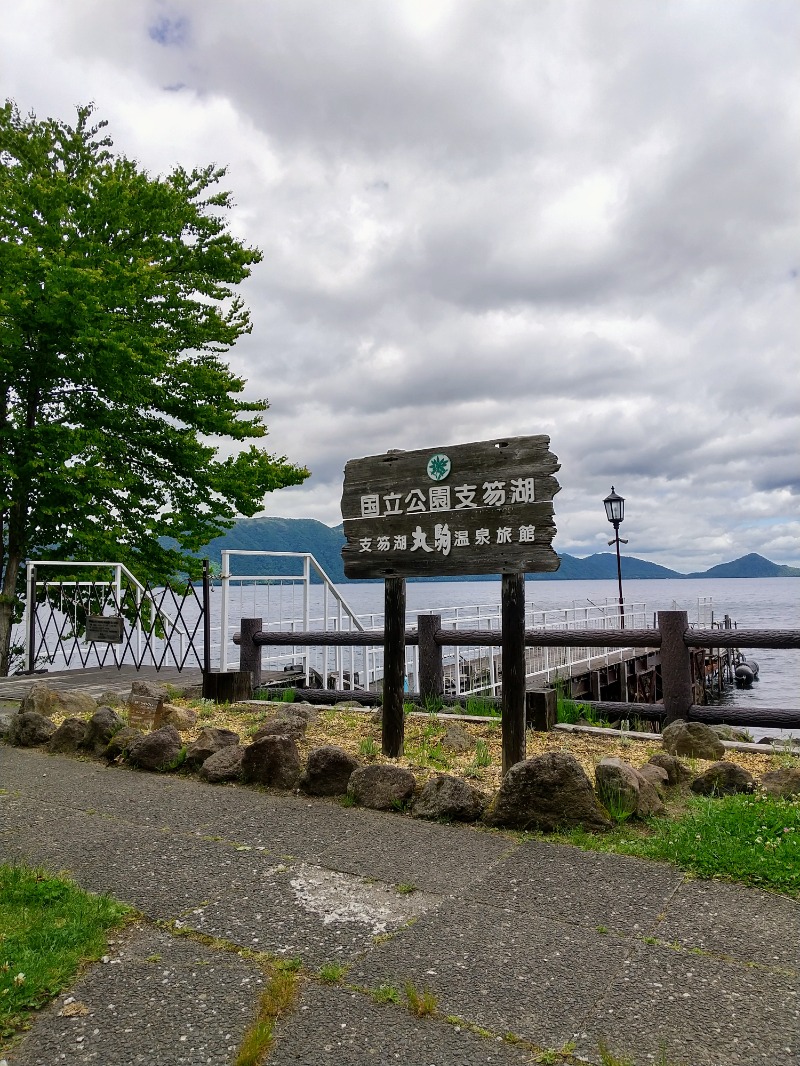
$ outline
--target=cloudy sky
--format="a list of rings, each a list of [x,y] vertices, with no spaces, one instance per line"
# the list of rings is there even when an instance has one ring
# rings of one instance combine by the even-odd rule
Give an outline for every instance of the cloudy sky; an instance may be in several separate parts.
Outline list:
[[[18,0],[5,6],[0,34],[0,96],[14,98],[22,111],[72,120],[76,104],[94,100],[119,149],[154,173],[213,161],[225,165],[237,205],[231,227],[265,254],[245,290],[255,327],[229,357],[254,396],[269,398],[270,449],[312,469],[308,483],[267,498],[266,513],[338,524],[343,468],[347,458],[513,435],[548,433],[561,464],[555,549],[582,556],[609,548],[602,500],[613,484],[626,498],[627,552],[688,572],[753,551],[800,566],[800,379],[798,355],[800,8],[795,0],[288,0]]]

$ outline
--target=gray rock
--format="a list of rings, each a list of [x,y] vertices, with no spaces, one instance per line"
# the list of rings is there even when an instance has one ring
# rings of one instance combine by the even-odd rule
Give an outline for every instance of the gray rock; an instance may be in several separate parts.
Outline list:
[[[165,771],[173,767],[177,761],[182,748],[182,742],[179,732],[172,726],[165,726],[129,743],[127,759],[133,765],[141,769],[156,771]]]
[[[187,749],[185,764],[189,769],[199,769],[210,757],[226,747],[239,744],[240,738],[238,734],[230,730],[210,727],[206,727],[201,730],[196,740]]]
[[[154,719],[154,728],[158,729],[165,725],[171,725],[180,732],[185,732],[194,728],[198,719],[198,712],[191,708],[180,707],[170,703],[164,703],[157,712]]]
[[[590,782],[577,760],[570,754],[551,752],[518,763],[510,768],[484,816],[484,820],[488,825],[520,829],[534,829],[545,831],[581,826],[590,830],[606,830],[612,824],[595,796]]]
[[[227,745],[208,757],[199,770],[199,777],[209,783],[222,783],[242,779],[242,761],[246,749],[239,744]]]
[[[46,749],[52,753],[74,753],[82,746],[88,727],[87,723],[82,719],[74,718],[67,718],[56,730],[47,742]]]
[[[305,735],[307,728],[307,723],[304,718],[294,715],[281,715],[264,723],[253,736],[253,742],[257,742],[268,736],[280,736],[289,737],[295,740],[302,739]]]
[[[7,742],[13,746],[26,747],[35,747],[47,742],[56,730],[54,723],[46,716],[34,711],[21,712],[15,715],[6,737]]]
[[[35,712],[47,717],[51,717],[56,714],[68,716],[75,716],[91,714],[96,708],[95,700],[88,694],[80,690],[70,690],[62,691],[49,687],[46,682],[35,682],[21,702],[20,713]]]
[[[662,733],[662,742],[665,749],[669,754],[693,757],[709,760],[722,760],[725,749],[720,739],[710,727],[702,723],[678,720],[665,727]]]
[[[95,701],[98,707],[108,707],[115,708],[123,706],[125,701],[122,695],[115,691],[107,690],[102,693]]]
[[[277,717],[295,717],[302,718],[308,725],[318,720],[319,715],[317,709],[310,704],[303,702],[301,703],[286,704],[278,713]]]
[[[132,682],[131,689],[131,694],[168,701],[168,690],[166,685],[156,682],[143,679],[137,679]]]
[[[669,785],[669,776],[667,770],[660,766],[648,763],[640,767],[636,768],[637,773],[654,787],[661,798],[663,798]]]
[[[187,700],[202,699],[203,697],[203,687],[202,682],[194,684],[186,685],[180,690],[182,698]]]
[[[13,720],[17,715],[17,711],[0,711],[0,738],[5,737],[11,727]]]
[[[123,759],[126,755],[129,748],[132,743],[145,735],[138,728],[127,726],[123,726],[120,730],[115,733],[109,742],[103,754],[108,761],[112,762]]]
[[[400,809],[406,804],[413,794],[416,784],[416,779],[411,771],[391,764],[374,764],[366,767],[361,767],[353,772],[348,783],[348,794],[360,805],[371,809],[382,810]]]
[[[472,822],[480,819],[487,802],[487,797],[477,789],[462,779],[448,775],[440,774],[432,777],[426,782],[414,803],[412,812],[415,817],[437,820]]]
[[[706,796],[717,796],[753,792],[755,785],[754,778],[749,772],[733,762],[720,761],[715,763],[702,774],[693,780],[690,786],[692,792]]]
[[[88,723],[82,746],[96,755],[105,755],[107,747],[112,738],[125,724],[122,718],[110,707],[101,707],[95,711]]]
[[[326,796],[345,795],[351,774],[359,767],[358,761],[351,755],[338,747],[327,745],[312,750],[309,754],[305,770],[298,781],[301,790],[311,795]]]
[[[597,794],[603,805],[617,817],[630,816],[636,812],[639,802],[640,785],[638,776],[630,765],[615,757],[603,757],[595,768],[595,785]]]
[[[767,772],[763,775],[758,783],[760,788],[768,794],[778,797],[790,798],[800,795],[800,767],[789,769],[781,769]]]
[[[301,770],[301,762],[298,748],[295,739],[285,735],[268,735],[245,747],[242,763],[242,773],[245,781],[279,789],[295,789]]]
[[[665,814],[665,808],[654,784],[635,768],[615,757],[604,757],[595,769],[596,789],[601,802],[614,814],[624,816],[631,815],[640,819]],[[666,780],[666,772],[656,767],[650,767],[654,773],[661,773]]]
[[[441,746],[444,750],[456,753],[465,753],[474,750],[475,746],[475,742],[471,735],[461,726],[457,723],[449,723],[445,733],[440,742]]]
[[[668,782],[670,786],[678,786],[689,781],[692,777],[692,771],[675,756],[664,752],[658,752],[652,756],[647,764],[664,769],[668,776]]]
[[[753,739],[752,735],[748,730],[722,723],[724,724],[714,724],[709,727],[721,740],[737,742],[752,743]]]

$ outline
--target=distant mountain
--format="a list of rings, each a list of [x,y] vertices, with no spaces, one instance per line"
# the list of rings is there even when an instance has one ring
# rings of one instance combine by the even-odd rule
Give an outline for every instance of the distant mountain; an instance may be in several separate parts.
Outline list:
[[[800,577],[800,568],[792,567],[774,563],[756,553],[751,553],[728,563],[719,564],[702,573],[693,573],[686,576],[692,578],[698,577],[709,578],[754,578],[777,577]]]
[[[222,549],[311,553],[334,583],[345,581],[341,553],[344,538],[342,527],[331,528],[316,520],[259,517],[239,520],[229,531],[211,541],[200,554],[207,555],[212,564],[220,565]],[[295,559],[234,558],[230,561],[233,574],[262,575],[302,575],[302,561]]]
[[[236,549],[248,551],[307,552],[313,555],[334,583],[340,584],[345,582],[341,551],[344,541],[343,526],[330,527],[311,519],[260,518],[240,519],[231,530],[210,542],[200,554],[207,555],[212,563],[220,565],[222,549]],[[715,566],[704,572],[684,574],[650,562],[632,557],[622,557],[622,575],[624,580],[652,579],[800,577],[800,569],[773,563],[759,555],[752,553],[731,562]],[[560,556],[561,564],[558,572],[527,575],[529,580],[617,580],[616,554],[599,552],[584,559],[565,554]],[[251,575],[298,575],[303,572],[300,560],[262,559],[242,557],[233,561],[232,568],[234,574]],[[493,574],[469,580],[497,580]]]
[[[553,574],[535,574],[528,577],[533,580],[563,579],[570,580],[608,580],[617,578],[617,570],[616,555],[609,553],[598,553],[583,559],[571,556],[565,553],[560,556],[561,564],[559,570]],[[621,562],[622,575],[625,580],[680,578],[685,576],[663,566],[632,557],[622,557]]]

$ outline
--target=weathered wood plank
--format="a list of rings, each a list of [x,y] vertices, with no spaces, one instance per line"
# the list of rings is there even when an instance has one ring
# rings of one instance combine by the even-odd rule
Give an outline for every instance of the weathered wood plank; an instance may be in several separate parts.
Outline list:
[[[439,576],[496,573],[552,572],[560,563],[551,545],[555,532],[553,498],[560,488],[554,475],[560,467],[546,436],[533,436],[384,454],[347,462],[341,508],[347,542],[342,551],[346,576],[354,578],[398,576]]]
[[[691,629],[686,632],[684,639],[687,647],[718,648],[746,648],[795,649],[800,648],[800,630],[761,630],[739,629],[732,630],[716,629]]]

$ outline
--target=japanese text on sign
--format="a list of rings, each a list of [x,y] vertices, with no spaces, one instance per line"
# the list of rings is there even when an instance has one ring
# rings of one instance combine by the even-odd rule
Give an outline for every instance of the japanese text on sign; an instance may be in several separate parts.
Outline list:
[[[559,487],[553,475],[559,469],[556,457],[549,452],[549,438],[540,436],[453,446],[436,451],[392,452],[347,463],[342,508],[346,540],[343,555],[347,577],[427,574],[509,573],[557,569],[558,559],[550,545],[555,531],[552,500]]]

